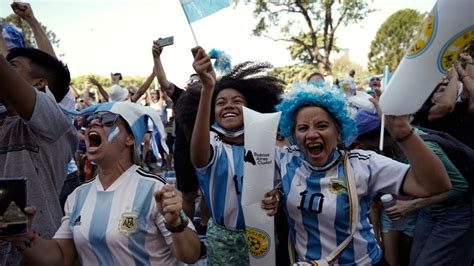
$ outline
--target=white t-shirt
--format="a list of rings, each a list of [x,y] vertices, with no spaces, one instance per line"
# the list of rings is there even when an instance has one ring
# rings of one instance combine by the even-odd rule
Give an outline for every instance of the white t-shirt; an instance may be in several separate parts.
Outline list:
[[[97,177],[91,181],[82,185],[73,192],[68,198],[65,205],[65,215],[62,220],[61,226],[54,237],[56,239],[73,239],[82,264],[84,265],[177,265],[178,261],[171,251],[169,246],[172,242],[171,234],[165,227],[164,218],[158,211],[154,197],[154,192],[161,189],[166,182],[162,177],[146,172],[137,165],[133,165],[125,172],[105,191]],[[192,223],[187,226],[194,230]]]

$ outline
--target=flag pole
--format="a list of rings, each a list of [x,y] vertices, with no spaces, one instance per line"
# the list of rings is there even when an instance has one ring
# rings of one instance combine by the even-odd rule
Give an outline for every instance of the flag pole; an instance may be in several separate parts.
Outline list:
[[[189,26],[193,37],[197,47],[198,46],[199,46],[195,33],[192,26],[189,18],[187,13],[182,4],[180,4],[184,13]]]
[[[381,115],[381,125],[380,134],[379,151],[383,151],[384,139],[384,134],[385,120],[385,116],[382,112]],[[388,65],[384,65],[383,81],[381,89],[382,92],[382,94],[385,89],[386,88],[389,81],[389,74]]]
[[[192,26],[191,23],[190,24],[188,19],[188,24],[190,28],[192,35],[196,44],[196,46],[199,46],[197,39]]]

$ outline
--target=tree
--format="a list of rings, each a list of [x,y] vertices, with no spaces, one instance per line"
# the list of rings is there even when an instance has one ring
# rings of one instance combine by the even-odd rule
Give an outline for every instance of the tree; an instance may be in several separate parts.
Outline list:
[[[18,16],[14,14],[12,14],[5,18],[0,18],[0,24],[4,24],[8,23],[13,25],[20,29],[25,40],[25,42],[28,47],[32,47],[37,48],[36,42],[32,31],[30,27],[27,22]],[[46,33],[48,38],[52,44],[54,46],[58,47],[59,45],[60,40],[57,38],[55,33],[46,29],[48,28],[40,23]]]
[[[347,53],[333,60],[332,64],[333,78],[334,80],[337,79],[341,80],[348,76],[348,74],[351,70],[355,70],[356,75],[355,76],[355,80],[360,80],[360,79],[369,75],[368,71],[364,69],[361,65],[353,61],[351,61]]]
[[[371,43],[370,51],[368,55],[369,62],[368,67],[370,71],[377,73],[382,73],[385,65],[388,65],[390,71],[394,71],[400,62],[411,43],[414,39],[418,30],[420,29],[424,16],[417,11],[412,9],[404,9],[396,12],[389,17],[379,28],[374,39]]]
[[[276,68],[268,74],[275,77],[276,77],[284,81],[287,85],[288,90],[294,82],[303,82],[307,80],[308,76],[318,70],[314,65],[306,64],[297,64],[281,67]]]
[[[364,19],[372,11],[369,7],[365,0],[282,0],[275,1],[261,0],[256,0],[254,14],[259,20],[253,32],[254,35],[259,36],[263,35],[274,40],[282,41],[286,41],[290,43],[289,49],[293,58],[313,66],[326,74],[331,74],[331,66],[330,57],[331,53],[335,47],[335,38],[337,30],[341,25],[345,26],[351,23],[357,23]],[[271,28],[280,28],[280,33],[271,33],[279,37],[273,37],[268,34]]]

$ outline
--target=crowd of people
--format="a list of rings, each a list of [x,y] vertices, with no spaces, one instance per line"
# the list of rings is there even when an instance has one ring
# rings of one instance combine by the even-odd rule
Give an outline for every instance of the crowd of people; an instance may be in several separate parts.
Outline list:
[[[272,65],[262,62],[243,62],[218,77],[213,67],[211,56],[201,47],[191,48],[190,61],[194,69],[183,89],[168,80],[161,57],[165,49],[157,43],[151,43],[153,71],[139,88],[123,85],[122,73],[110,73],[112,87],[106,88],[91,74],[85,91],[80,92],[72,85],[68,67],[57,58],[53,48],[28,3],[14,2],[11,6],[15,14],[27,23],[33,31],[38,48],[13,48],[0,37],[0,101],[6,111],[0,117],[0,179],[23,176],[28,178],[28,206],[23,211],[29,225],[25,234],[0,237],[0,265],[169,265],[192,264],[204,259],[209,265],[248,265],[250,261],[245,219],[241,205],[244,173],[245,142],[243,106],[261,113],[281,112],[278,134],[267,138],[275,138],[275,165],[274,188],[261,195],[261,208],[270,216],[275,216],[276,261],[279,266],[304,261],[311,265],[471,265],[474,261],[474,224],[473,177],[466,174],[467,165],[461,165],[443,145],[425,137],[436,132],[448,133],[474,155],[474,60],[468,52],[462,54],[417,113],[403,116],[385,116],[384,147],[379,147],[382,122],[378,100],[382,93],[380,76],[370,77],[367,89],[357,85],[354,70],[346,78],[331,84],[321,72],[312,73],[307,79],[289,86],[279,79],[267,74]],[[381,201],[387,193],[396,199],[390,207],[383,207]],[[161,173],[173,170],[177,181],[170,183]],[[0,215],[0,233],[9,227]],[[156,77],[159,85],[157,90],[149,89]]]

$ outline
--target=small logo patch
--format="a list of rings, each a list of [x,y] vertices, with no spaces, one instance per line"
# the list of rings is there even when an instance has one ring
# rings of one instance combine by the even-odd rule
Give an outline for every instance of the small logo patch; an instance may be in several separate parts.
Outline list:
[[[137,231],[139,222],[138,218],[138,214],[135,212],[123,212],[119,221],[119,226],[118,230],[122,233],[127,235],[131,233],[133,233]]]
[[[262,258],[267,254],[269,250],[271,245],[270,240],[270,238],[268,234],[262,230],[254,228],[251,228],[247,227],[246,230],[247,240],[250,253],[253,257],[258,258]]]
[[[81,224],[81,215],[79,215],[76,219],[73,224],[73,226],[80,226]]]
[[[330,178],[330,192],[334,194],[339,194],[343,193],[346,189],[345,185],[342,180],[336,178],[332,178],[331,180]]]

